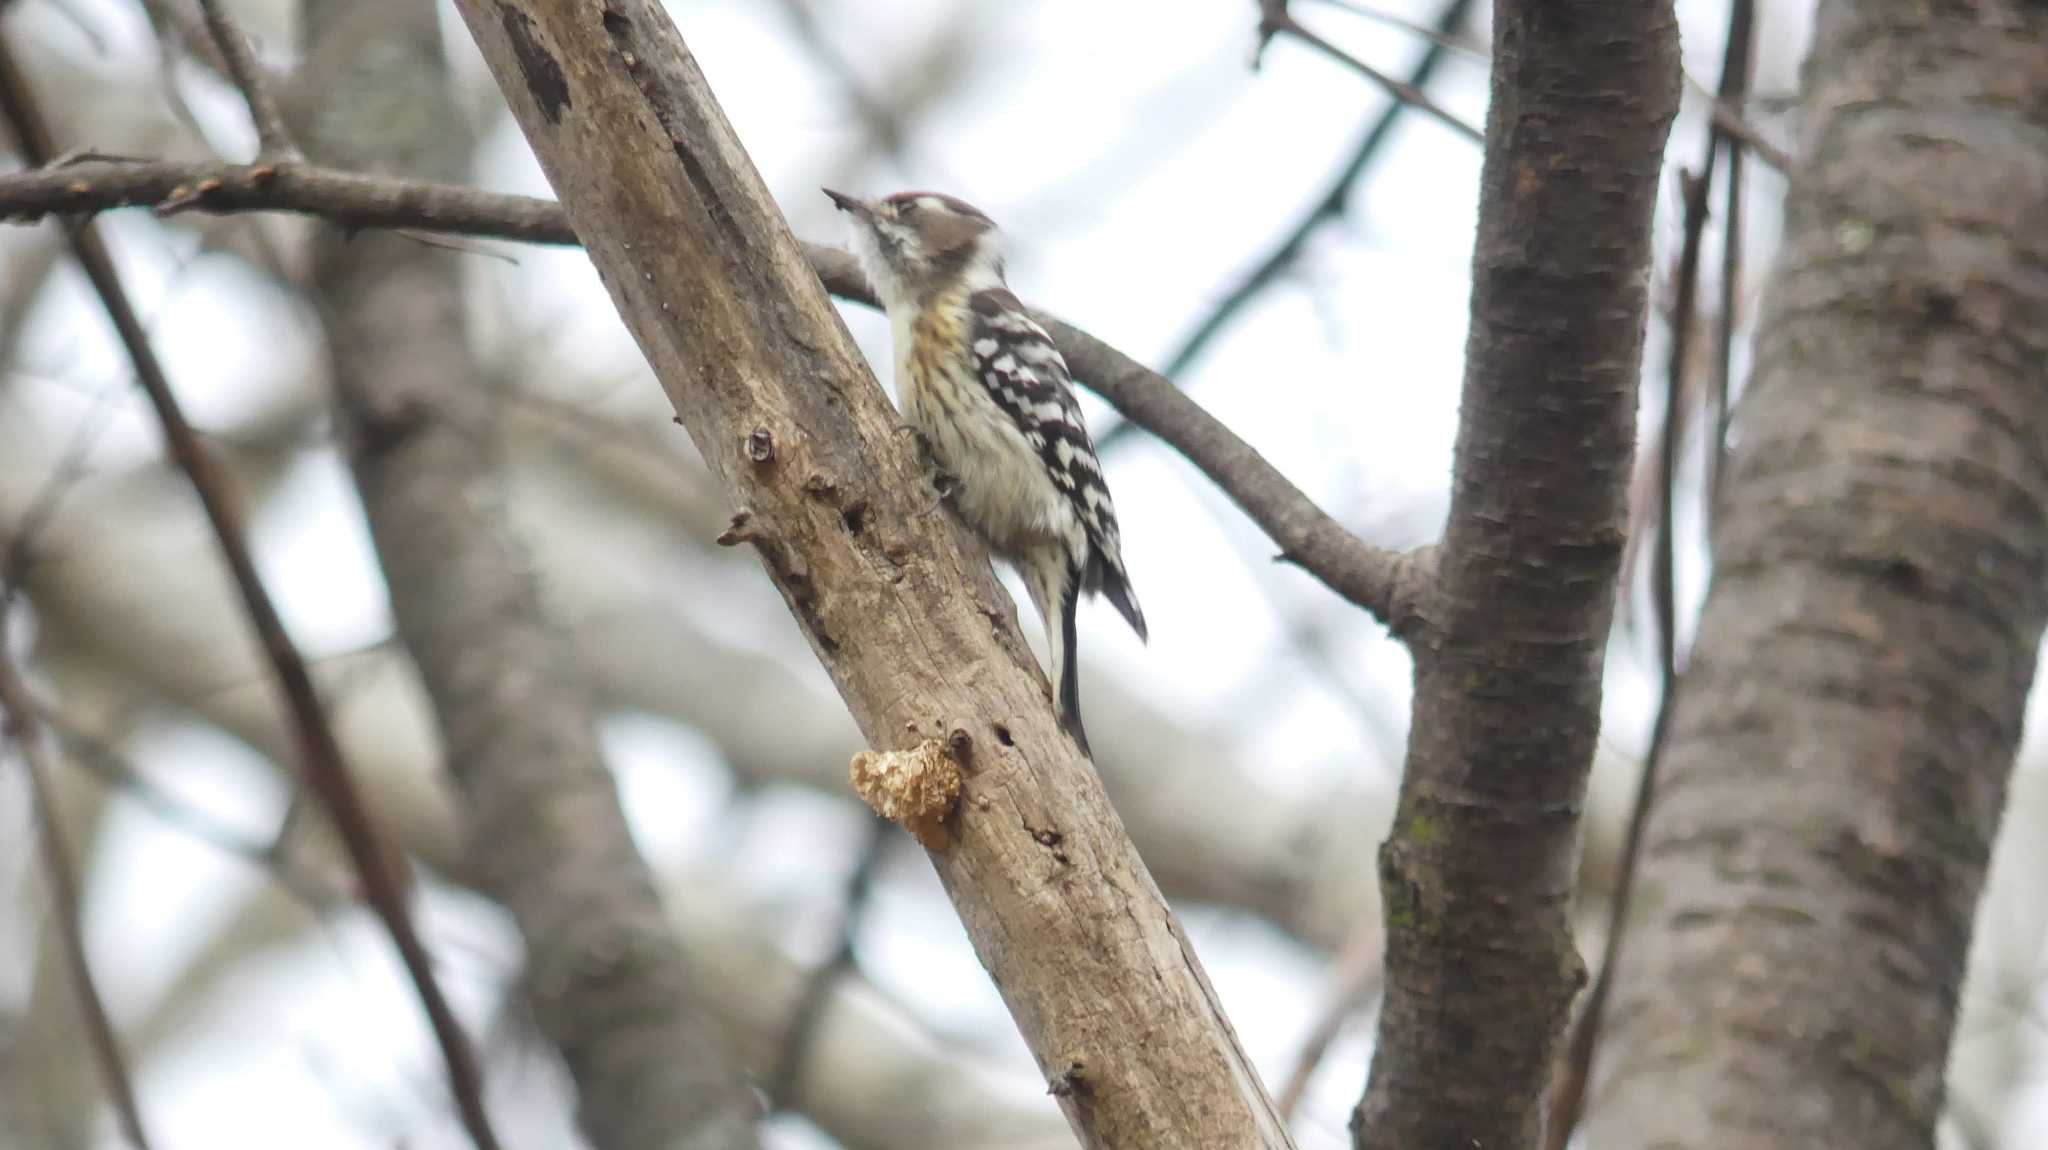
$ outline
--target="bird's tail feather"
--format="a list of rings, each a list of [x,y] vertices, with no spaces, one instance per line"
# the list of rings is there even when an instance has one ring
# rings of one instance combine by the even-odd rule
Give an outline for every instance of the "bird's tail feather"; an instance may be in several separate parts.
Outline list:
[[[1060,597],[1058,626],[1061,633],[1054,649],[1055,674],[1058,678],[1059,705],[1062,724],[1085,755],[1092,756],[1081,718],[1079,702],[1076,617],[1081,583],[1077,573],[1066,581],[1063,593]],[[1048,620],[1048,639],[1053,625]]]
[[[1110,561],[1099,551],[1091,555],[1090,563],[1093,568],[1090,586],[1098,586],[1103,594],[1126,620],[1142,641],[1148,641],[1147,625],[1127,576],[1120,563]]]
[[[1050,660],[1049,675],[1061,723],[1085,754],[1089,753],[1079,705],[1076,615],[1082,584],[1082,572],[1057,560],[1041,563],[1019,563],[1019,571],[1043,624]]]

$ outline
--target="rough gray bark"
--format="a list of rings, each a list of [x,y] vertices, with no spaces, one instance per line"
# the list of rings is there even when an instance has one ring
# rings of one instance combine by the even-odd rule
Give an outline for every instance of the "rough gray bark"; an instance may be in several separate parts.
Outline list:
[[[720,1032],[704,1013],[646,865],[636,852],[598,746],[589,696],[568,645],[542,614],[535,579],[510,533],[491,397],[467,347],[459,257],[389,234],[350,235],[328,229],[314,242],[312,297],[327,323],[340,427],[388,585],[399,635],[416,662],[465,805],[472,878],[513,913],[526,946],[526,988],[539,1028],[558,1047],[577,1086],[579,1123],[598,1150],[754,1147],[758,1109]],[[303,7],[304,64],[296,81],[300,142],[312,153],[364,170],[458,178],[468,161],[468,138],[452,96],[433,5],[425,0],[321,0]]]
[[[1532,1147],[1552,1054],[1583,972],[1567,923],[1581,810],[1599,724],[1601,677],[1625,521],[1655,193],[1679,84],[1676,25],[1670,0],[1560,0],[1539,4],[1496,3],[1492,97],[1473,269],[1472,319],[1449,519],[1411,644],[1417,665],[1410,746],[1394,828],[1380,855],[1388,932],[1385,999],[1370,1083],[1351,1125],[1359,1148]]]
[[[621,313],[737,511],[732,537],[752,542],[873,746],[885,749],[944,739],[965,776],[950,846],[930,855],[963,923],[1080,1139],[1089,1147],[1286,1147],[1290,1142],[1187,942],[1104,797],[1098,778],[1056,724],[1044,683],[984,558],[949,516],[932,516],[912,447],[666,16],[647,0],[572,7],[539,0],[460,0],[459,7]]]
[[[2024,0],[1941,6],[1895,0],[1823,0],[1805,82],[1806,147],[1791,182],[1784,244],[1775,267],[1715,528],[1715,579],[1673,715],[1666,765],[1646,838],[1641,891],[1589,1107],[1593,1146],[1910,1148],[1932,1145],[1974,909],[2003,803],[2048,602],[2048,191],[2048,9]]]

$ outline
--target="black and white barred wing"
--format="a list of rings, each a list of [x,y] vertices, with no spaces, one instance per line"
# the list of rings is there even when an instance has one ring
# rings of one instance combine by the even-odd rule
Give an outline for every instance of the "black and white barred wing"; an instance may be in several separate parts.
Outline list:
[[[973,316],[970,344],[977,376],[1001,409],[1014,420],[1029,444],[1038,452],[1055,484],[1071,501],[1087,533],[1090,553],[1082,573],[1083,588],[1104,593],[1142,639],[1147,629],[1121,558],[1119,529],[1111,496],[1071,385],[1067,363],[1050,338],[1011,292],[997,287],[976,293],[970,300]]]

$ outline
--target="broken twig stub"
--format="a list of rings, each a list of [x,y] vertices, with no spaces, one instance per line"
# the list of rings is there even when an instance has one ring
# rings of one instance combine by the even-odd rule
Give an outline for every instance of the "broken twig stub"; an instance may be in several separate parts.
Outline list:
[[[929,850],[944,850],[952,844],[952,836],[944,824],[957,806],[961,790],[961,773],[945,744],[936,739],[926,739],[915,749],[879,752],[863,751],[854,755],[850,765],[850,782],[857,793],[878,814],[903,827]]]

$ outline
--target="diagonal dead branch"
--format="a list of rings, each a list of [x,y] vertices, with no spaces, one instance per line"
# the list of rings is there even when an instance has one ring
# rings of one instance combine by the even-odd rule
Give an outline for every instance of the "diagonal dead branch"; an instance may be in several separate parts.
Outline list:
[[[229,77],[243,96],[253,119],[259,142],[259,159],[273,161],[294,156],[298,153],[288,133],[280,107],[261,67],[255,59],[251,45],[220,0],[198,0],[211,41],[219,53]]]
[[[981,552],[952,517],[931,515],[913,449],[666,14],[654,0],[608,0],[601,14],[541,0],[459,0],[458,7],[638,343],[733,507],[746,510],[753,544],[872,746],[885,751],[938,737],[961,762],[963,791],[947,848],[929,857],[1073,1129],[1086,1147],[1205,1145],[1282,1148],[1292,1145],[1184,935],[1107,802],[1096,774],[1056,723],[1047,689]],[[644,243],[656,231],[679,242]]]

